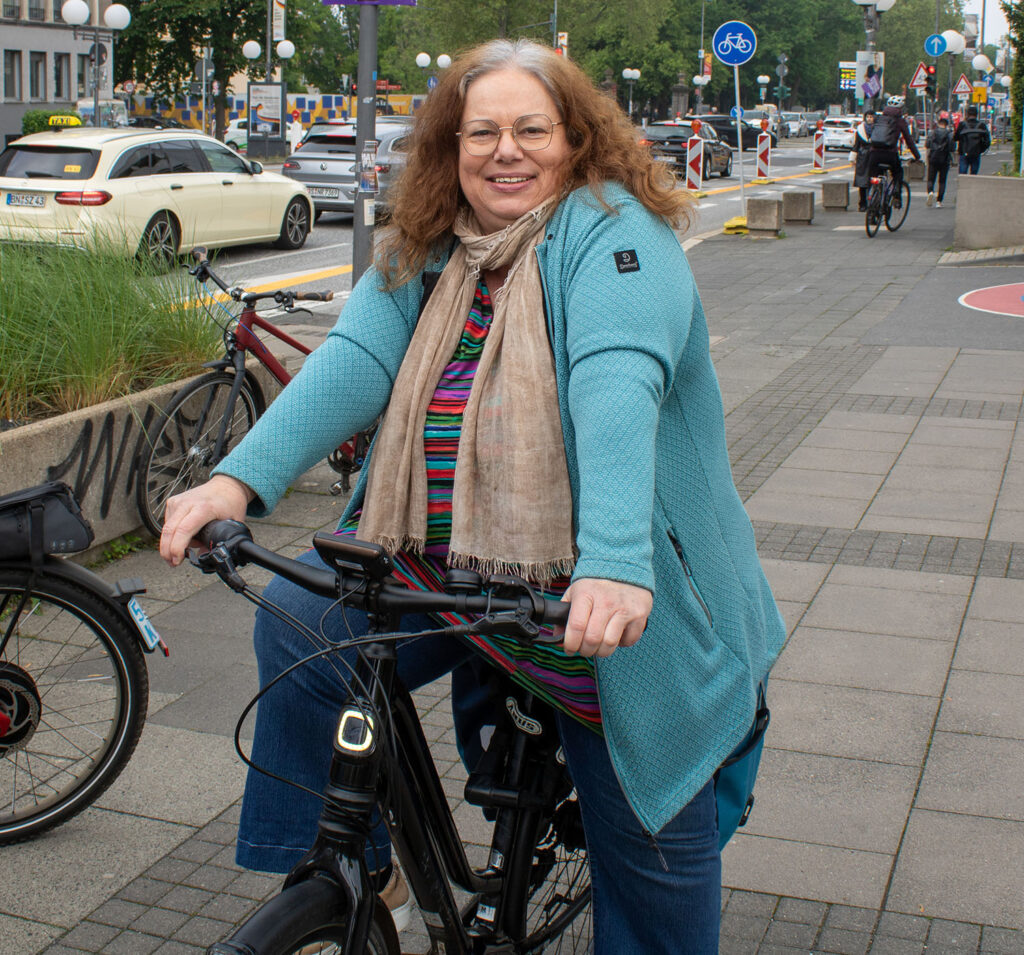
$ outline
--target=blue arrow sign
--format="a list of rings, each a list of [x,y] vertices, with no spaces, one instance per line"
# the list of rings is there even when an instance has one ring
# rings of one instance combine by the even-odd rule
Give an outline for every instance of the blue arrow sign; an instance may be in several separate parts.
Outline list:
[[[930,56],[937,57],[946,52],[947,46],[947,40],[940,34],[932,34],[925,39],[924,44],[925,52]]]
[[[433,90],[438,84],[438,80],[437,76],[432,74],[427,78],[427,84],[428,90]]]
[[[731,118],[740,118],[744,115],[744,110],[740,106],[735,106],[731,108],[730,113]]]
[[[722,63],[728,66],[739,66],[749,61],[753,56],[757,47],[756,35],[750,26],[741,21],[728,21],[717,28],[712,39],[712,48],[715,55]]]

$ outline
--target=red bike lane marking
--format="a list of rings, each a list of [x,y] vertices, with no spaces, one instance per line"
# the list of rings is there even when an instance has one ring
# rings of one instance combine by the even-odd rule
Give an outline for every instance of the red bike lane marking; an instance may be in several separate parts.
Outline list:
[[[967,292],[958,299],[959,303],[971,309],[1015,317],[1024,317],[1024,283],[1010,284],[980,288]]]

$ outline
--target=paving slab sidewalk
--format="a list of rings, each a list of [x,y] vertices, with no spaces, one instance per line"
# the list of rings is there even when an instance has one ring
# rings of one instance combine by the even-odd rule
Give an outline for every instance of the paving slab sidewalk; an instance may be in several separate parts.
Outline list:
[[[722,953],[1024,953],[1024,520],[1024,434],[1019,427],[1024,389],[1024,328],[957,305],[957,295],[992,280],[997,270],[938,264],[952,240],[954,208],[926,208],[916,181],[913,203],[903,230],[871,239],[850,229],[858,214],[827,212],[779,240],[711,238],[689,252],[716,341],[712,352],[724,390],[733,471],[754,522],[759,548],[791,633],[768,690],[773,717],[750,823],[725,849]],[[151,587],[145,602],[172,649],[171,660],[150,658],[152,709],[139,749],[125,773],[96,806],[44,838],[1,850],[6,878],[0,888],[0,955],[48,952],[199,953],[279,887],[279,878],[237,869],[232,852],[243,775],[230,743],[236,717],[256,687],[250,643],[251,606],[189,569],[170,574],[149,551],[104,569],[111,576],[143,575]],[[286,553],[300,553],[315,529],[333,527],[343,504],[325,492],[334,475],[322,465],[301,478],[276,514],[256,526],[257,538]],[[464,774],[452,750],[447,685],[442,681],[417,696],[429,739],[445,769],[444,784],[475,844],[486,841],[486,827],[460,797]],[[1011,259],[996,274],[1006,283],[1023,281],[1021,264]],[[424,952],[424,938],[414,930],[402,939],[405,951]],[[944,329],[941,345],[932,338],[936,320]]]

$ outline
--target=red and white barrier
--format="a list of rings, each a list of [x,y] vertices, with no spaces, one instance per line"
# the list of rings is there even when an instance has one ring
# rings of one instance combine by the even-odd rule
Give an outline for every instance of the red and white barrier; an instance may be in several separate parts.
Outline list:
[[[771,183],[770,174],[771,138],[769,134],[763,132],[758,135],[757,149],[756,180],[759,184]]]
[[[686,188],[694,192],[700,192],[702,187],[703,157],[703,139],[698,136],[690,136],[687,143],[687,165]]]
[[[813,167],[812,172],[821,173],[825,171],[825,149],[824,145],[825,135],[823,131],[819,130],[814,133],[813,158]]]

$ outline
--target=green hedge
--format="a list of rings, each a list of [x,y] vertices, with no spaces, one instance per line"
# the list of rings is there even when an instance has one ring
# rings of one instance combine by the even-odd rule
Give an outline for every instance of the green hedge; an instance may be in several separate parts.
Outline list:
[[[49,118],[54,115],[71,116],[75,117],[81,121],[81,117],[75,110],[68,108],[62,109],[38,109],[26,111],[22,119],[22,134],[27,135],[32,133],[48,131],[53,128],[49,124]]]

